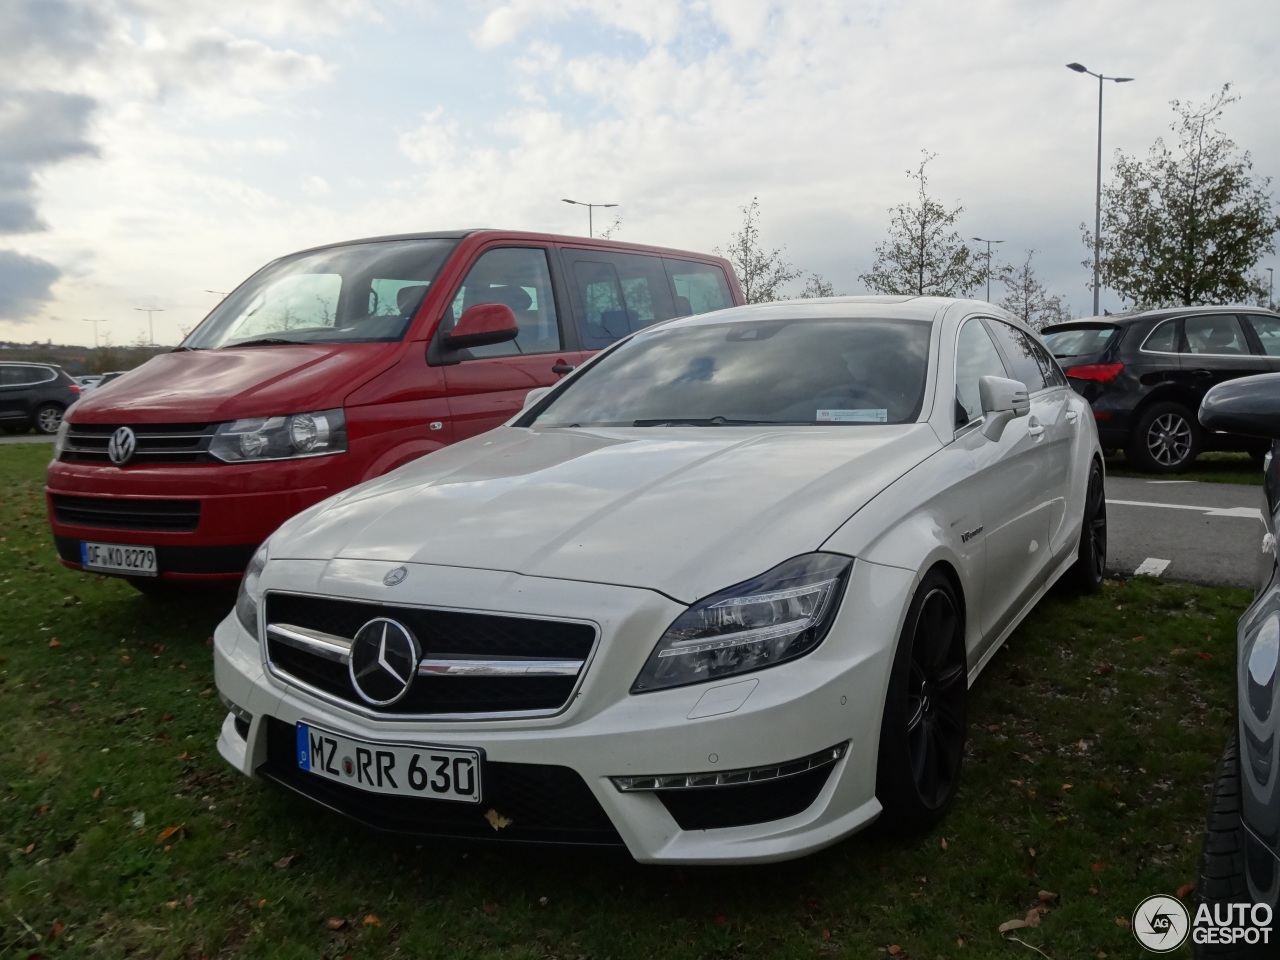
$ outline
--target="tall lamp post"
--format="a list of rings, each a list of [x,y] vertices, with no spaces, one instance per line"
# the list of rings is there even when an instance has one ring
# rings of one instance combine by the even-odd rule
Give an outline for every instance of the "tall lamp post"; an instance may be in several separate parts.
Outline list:
[[[986,244],[986,259],[987,271],[986,296],[987,302],[991,302],[990,291],[991,277],[992,273],[991,268],[991,250],[992,244],[997,244],[1005,242],[1004,240],[993,240],[981,238],[976,236],[971,238],[977,242],[982,242]]]
[[[590,203],[578,201],[570,199],[563,199],[563,202],[574,205],[584,206],[588,208],[589,224],[589,237],[593,237],[593,209],[598,207],[601,208],[611,208],[619,205],[615,203]]]
[[[89,322],[94,324],[94,348],[95,350],[99,348],[98,328],[97,324],[103,321],[99,318],[82,318],[82,322]]]
[[[164,312],[163,308],[133,308],[138,311],[148,313],[149,331],[149,346],[155,346],[153,319],[154,312]]]
[[[1125,77],[1107,77],[1100,73],[1094,73],[1078,62],[1066,64],[1067,68],[1079,73],[1085,73],[1098,78],[1098,126],[1097,149],[1097,172],[1095,202],[1095,231],[1093,281],[1093,313],[1096,317],[1100,312],[1100,223],[1101,197],[1103,81],[1108,80],[1118,83],[1130,82],[1135,78]]]
[[[1268,301],[1267,308],[1271,310],[1275,309],[1273,294],[1273,268],[1269,267],[1267,268],[1268,276]]]

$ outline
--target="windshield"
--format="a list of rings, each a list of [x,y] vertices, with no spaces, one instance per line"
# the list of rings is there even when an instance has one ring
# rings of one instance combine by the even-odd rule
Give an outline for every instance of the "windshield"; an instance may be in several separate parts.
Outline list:
[[[929,352],[930,323],[919,321],[841,318],[753,321],[656,328],[636,335],[581,374],[536,417],[522,425],[557,426],[725,426],[741,424],[874,424],[915,422],[922,407]]]
[[[1050,332],[1042,332],[1043,340],[1055,356],[1060,358],[1093,355],[1102,352],[1110,339],[1116,333],[1116,327],[1109,325],[1098,325],[1089,327],[1073,327]]]
[[[452,238],[358,243],[285,257],[266,266],[220,303],[181,345],[189,350],[292,343],[394,341],[401,339],[439,270],[458,242]]]

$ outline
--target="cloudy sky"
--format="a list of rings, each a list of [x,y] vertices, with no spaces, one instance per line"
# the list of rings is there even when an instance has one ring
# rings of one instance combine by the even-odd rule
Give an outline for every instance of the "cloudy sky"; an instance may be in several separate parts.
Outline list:
[[[1004,239],[1002,254],[1018,261],[1033,247],[1038,274],[1080,314],[1092,306],[1079,223],[1093,219],[1097,84],[1063,67],[1071,61],[1137,82],[1106,86],[1104,150],[1143,154],[1173,119],[1169,100],[1203,101],[1229,80],[1240,97],[1223,124],[1263,176],[1279,175],[1280,13],[1265,0],[655,0],[0,0],[0,339],[92,343],[94,330],[120,344],[145,336],[151,307],[157,343],[177,343],[243,277],[274,256],[319,243],[374,235],[480,225],[586,233],[585,210],[560,203],[562,197],[619,204],[617,239],[705,250],[727,243],[751,197],[760,198],[763,238],[806,272],[821,272],[840,293],[856,293],[888,226],[888,208],[912,196],[906,172],[931,150],[930,191],[947,204],[963,203],[962,234]]]

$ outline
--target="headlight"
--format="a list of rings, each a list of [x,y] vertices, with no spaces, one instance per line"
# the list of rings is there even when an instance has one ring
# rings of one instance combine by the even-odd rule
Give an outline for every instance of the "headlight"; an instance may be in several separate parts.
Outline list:
[[[316,456],[345,452],[347,448],[345,417],[341,408],[276,417],[246,419],[220,424],[210,444],[209,453],[226,462],[274,460]]]
[[[640,693],[713,680],[768,667],[808,654],[820,644],[833,621],[853,560],[834,554],[814,553],[793,558],[761,575],[703,599],[679,616],[662,636],[630,691]]]
[[[64,416],[58,427],[55,437],[53,449],[52,460],[58,460],[65,446],[65,441],[70,428],[70,424]]]
[[[261,594],[259,587],[260,578],[268,559],[269,540],[261,545],[250,560],[240,584],[235,606],[236,616],[243,628],[254,638],[258,640],[258,606]]]

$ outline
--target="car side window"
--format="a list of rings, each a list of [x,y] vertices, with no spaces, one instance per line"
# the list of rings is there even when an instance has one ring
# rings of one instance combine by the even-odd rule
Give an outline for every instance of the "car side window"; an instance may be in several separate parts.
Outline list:
[[[1147,337],[1141,346],[1141,350],[1150,352],[1171,353],[1178,353],[1177,320],[1166,320],[1156,327]]]
[[[1270,357],[1280,356],[1280,317],[1262,315],[1246,314],[1245,318],[1252,328],[1262,345],[1264,352]]]
[[[567,250],[579,332],[584,348],[597,351],[638,330],[677,315],[661,258],[593,251],[578,253]]]
[[[1229,314],[1184,317],[1184,335],[1189,353],[1201,355],[1249,355],[1251,351],[1238,318]]]
[[[1013,366],[1013,378],[1022,382],[1030,394],[1054,385],[1050,372],[1045,366],[1037,351],[1037,346],[1032,339],[1022,331],[1004,322],[996,320],[989,322],[995,336],[1004,348],[1005,355]]]
[[[1060,366],[1054,357],[1037,341],[1031,339],[1030,341],[1048,386],[1067,386],[1068,382]]]
[[[451,329],[465,310],[478,304],[491,303],[503,304],[511,308],[520,332],[515,340],[470,349],[471,358],[478,358],[554,352],[563,348],[546,253],[544,249],[512,247],[489,250],[480,257],[469,271],[451,305],[442,328]]]
[[[984,325],[976,318],[970,318],[963,323],[957,338],[955,365],[956,397],[955,404],[955,428],[959,429],[967,424],[981,419],[982,413],[979,390],[980,377],[989,376],[1008,377],[1001,357]]]
[[[663,262],[675,296],[675,316],[684,316],[700,314],[733,306],[730,290],[722,270],[712,265],[664,258]]]

